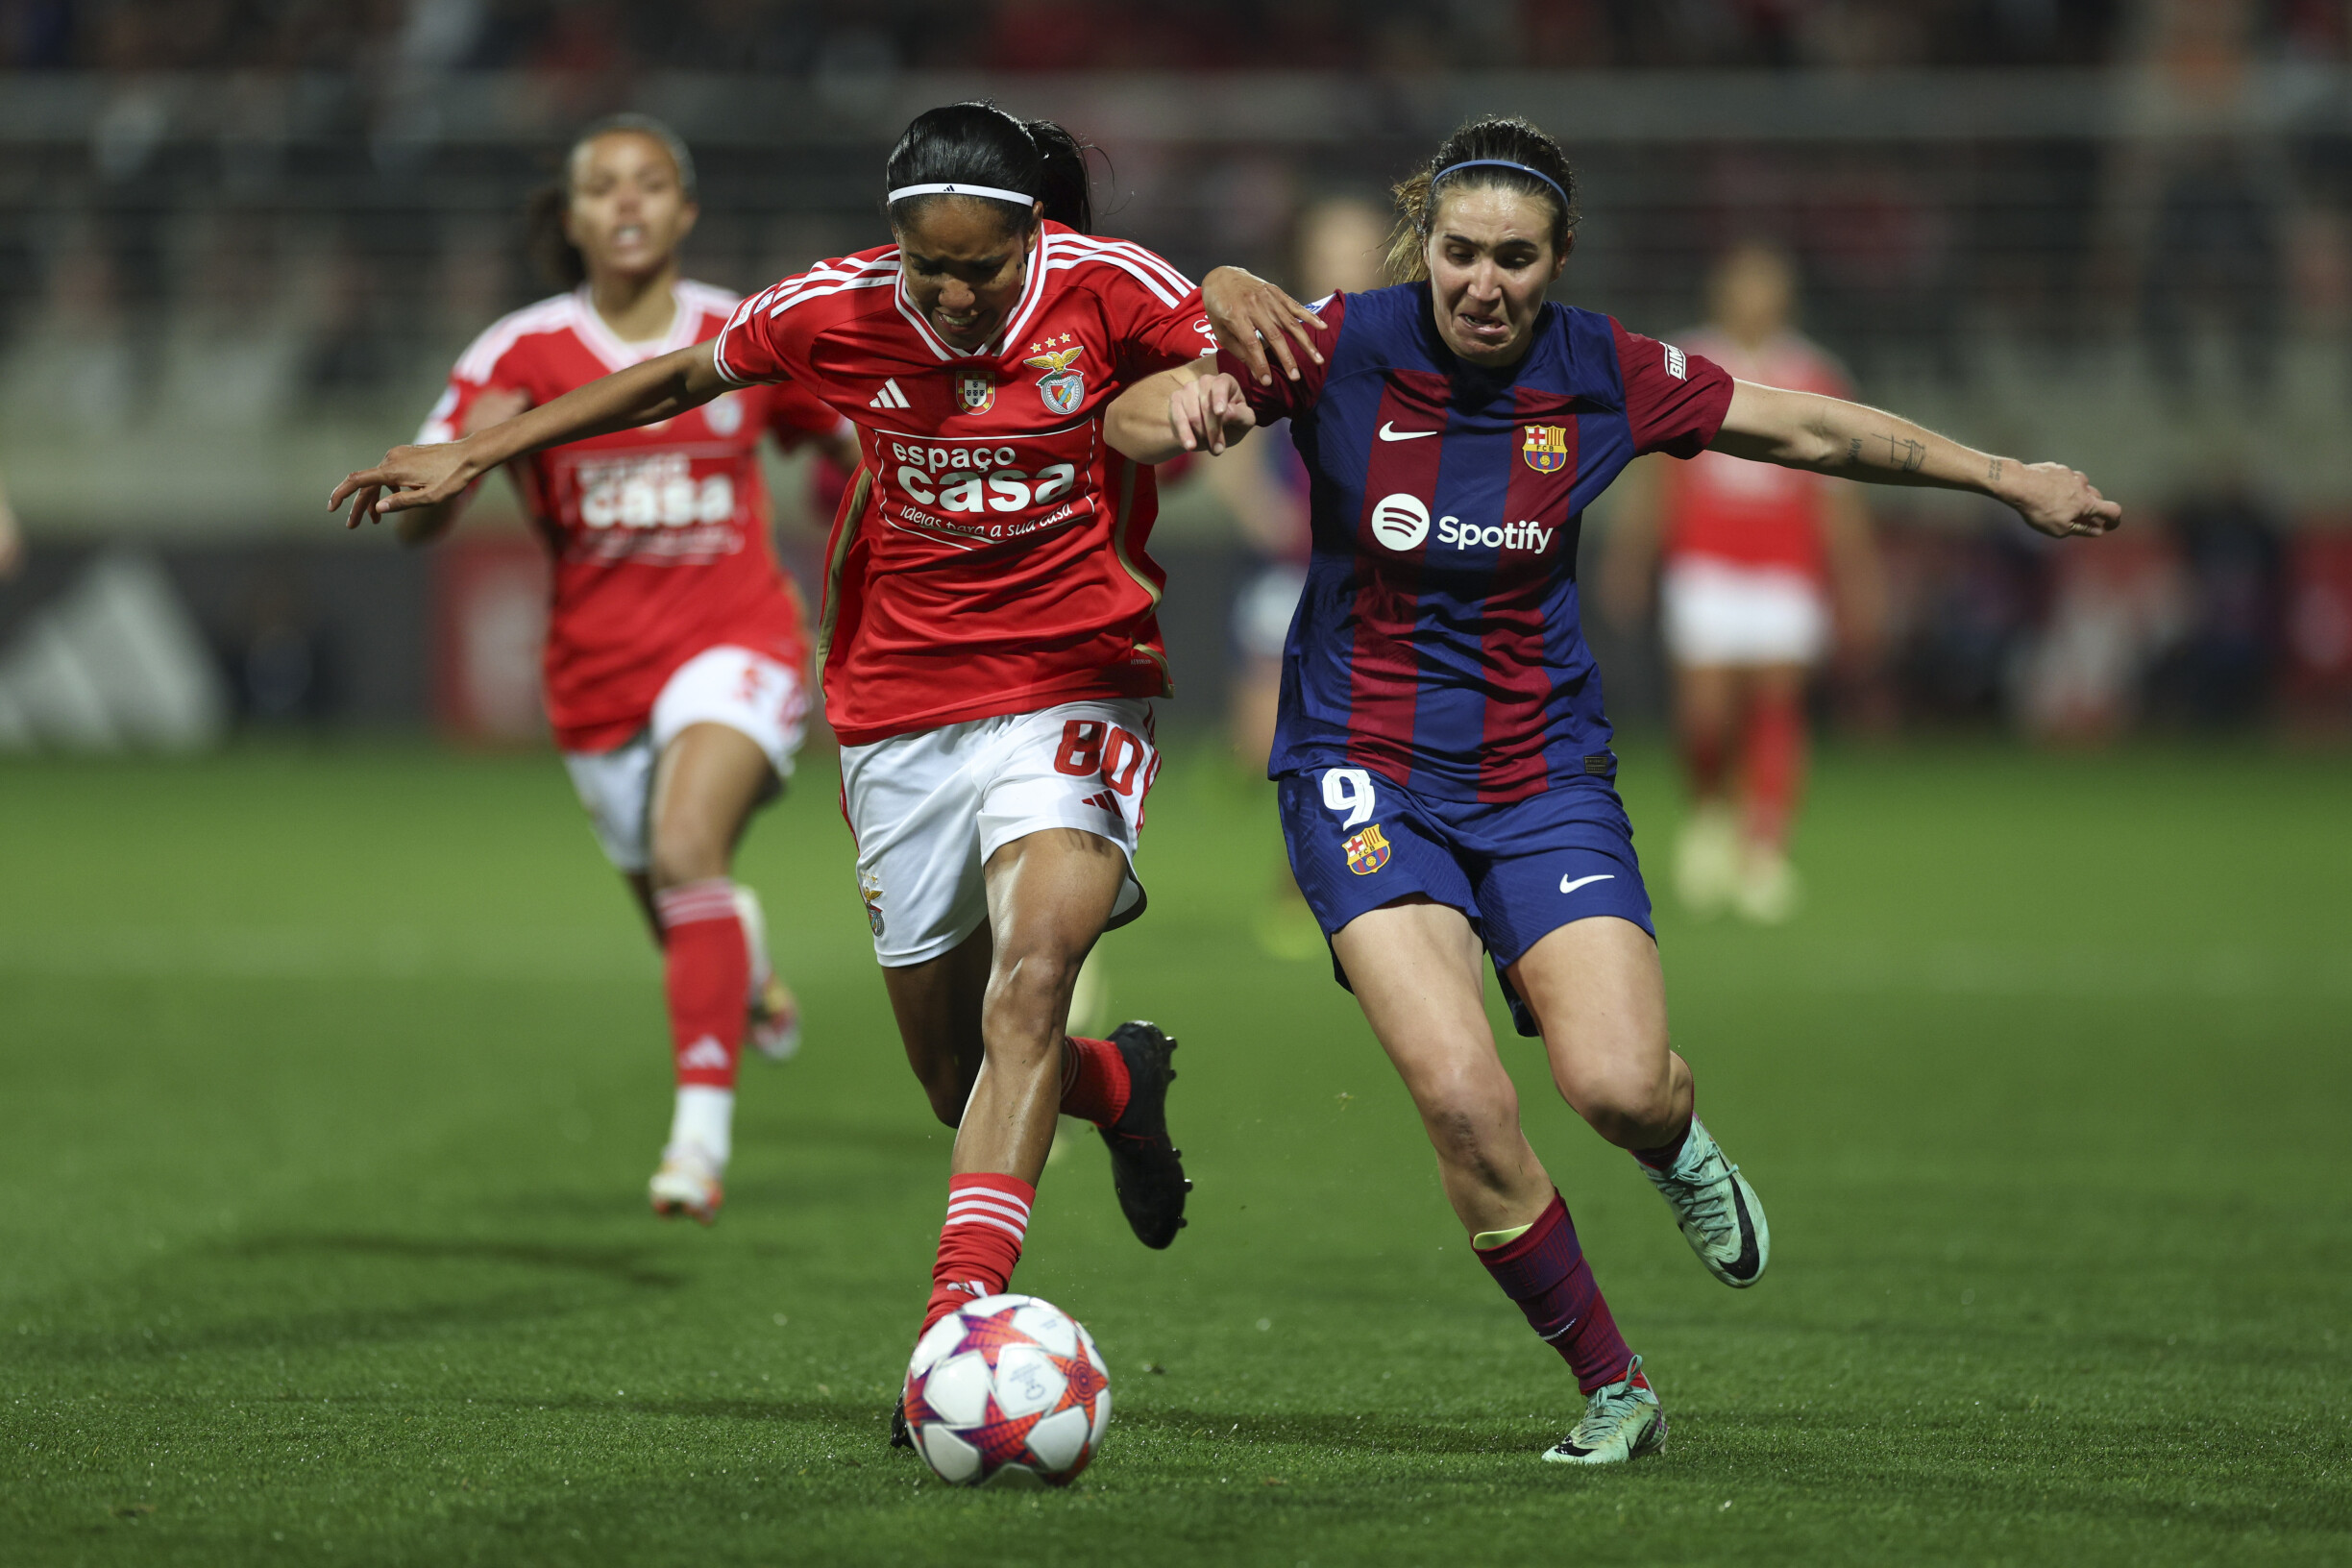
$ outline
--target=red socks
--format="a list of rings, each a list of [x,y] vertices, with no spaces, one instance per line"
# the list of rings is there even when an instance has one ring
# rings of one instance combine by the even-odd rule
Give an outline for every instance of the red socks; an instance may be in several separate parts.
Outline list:
[[[731,879],[712,878],[682,884],[655,894],[665,948],[665,983],[677,1085],[734,1089],[749,982],[749,961]]]
[[[950,1177],[948,1205],[934,1269],[934,1283],[921,1328],[926,1333],[942,1317],[975,1298],[1004,1292],[1018,1261],[1035,1195],[1035,1187],[1004,1173],[969,1173]]]
[[[1035,1195],[1035,1187],[1008,1174],[979,1172],[951,1176],[947,1213],[943,1228],[922,1329],[926,1333],[939,1319],[974,1298],[1005,1291],[1019,1258]],[[1061,1112],[1105,1126],[1116,1122],[1131,1096],[1131,1082],[1123,1056],[1109,1041],[1072,1037],[1065,1040]]]
[[[1060,1112],[1103,1126],[1111,1126],[1123,1114],[1131,1095],[1131,1079],[1123,1057],[1115,1045],[1108,1041],[1067,1036],[1065,1041],[1063,1089]]]
[[[1752,842],[1776,846],[1783,844],[1802,790],[1806,746],[1805,723],[1801,696],[1759,693],[1752,701],[1745,737],[1746,833]]]
[[[1582,1252],[1564,1202],[1556,1191],[1553,1201],[1528,1231],[1503,1245],[1476,1254],[1508,1297],[1518,1304],[1535,1332],[1561,1354],[1572,1368],[1585,1394],[1624,1377],[1632,1354],[1620,1335]]]

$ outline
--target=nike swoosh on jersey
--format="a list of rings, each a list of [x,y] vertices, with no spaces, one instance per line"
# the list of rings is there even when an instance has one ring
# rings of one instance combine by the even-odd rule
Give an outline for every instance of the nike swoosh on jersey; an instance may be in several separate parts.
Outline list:
[[[1570,894],[1585,886],[1599,881],[1614,879],[1614,873],[1596,873],[1573,880],[1563,876],[1559,885],[1559,891],[1563,894]]]
[[[1441,432],[1434,430],[1427,430],[1400,432],[1394,430],[1392,422],[1384,422],[1378,431],[1379,438],[1384,441],[1403,441],[1436,435]]]

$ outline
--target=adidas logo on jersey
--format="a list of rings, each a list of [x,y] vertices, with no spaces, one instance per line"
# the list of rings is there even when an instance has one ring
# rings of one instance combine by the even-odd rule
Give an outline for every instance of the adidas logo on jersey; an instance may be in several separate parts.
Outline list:
[[[886,380],[882,387],[869,403],[870,407],[891,409],[904,409],[910,406],[909,401],[894,378]]]
[[[1119,814],[1118,807],[1111,793],[1107,790],[1083,799],[1080,803],[1084,805],[1096,806],[1115,816]]]

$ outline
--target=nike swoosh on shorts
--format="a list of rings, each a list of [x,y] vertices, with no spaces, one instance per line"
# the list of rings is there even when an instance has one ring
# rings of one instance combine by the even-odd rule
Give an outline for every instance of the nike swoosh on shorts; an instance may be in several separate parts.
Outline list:
[[[1392,422],[1384,422],[1378,431],[1379,438],[1384,441],[1403,441],[1436,435],[1441,432],[1434,430],[1426,430],[1404,432],[1398,432],[1393,429]]]
[[[1563,894],[1570,894],[1585,886],[1599,881],[1614,879],[1614,873],[1596,873],[1573,880],[1563,876],[1559,885],[1559,891]]]

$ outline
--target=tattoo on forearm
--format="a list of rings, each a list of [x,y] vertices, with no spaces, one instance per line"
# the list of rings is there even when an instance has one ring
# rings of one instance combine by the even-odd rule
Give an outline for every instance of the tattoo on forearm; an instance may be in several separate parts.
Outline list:
[[[1997,483],[2001,478],[2005,465],[2004,460],[1997,457],[1990,460],[1988,478],[1991,482]]]
[[[1925,445],[1920,441],[1889,435],[1884,437],[1888,442],[1890,449],[1889,464],[1905,473],[1915,472],[1923,466],[1926,453]]]
[[[1848,454],[1848,461],[1850,465],[1857,465],[1861,462],[1863,446],[1863,438],[1855,437],[1850,440]]]

